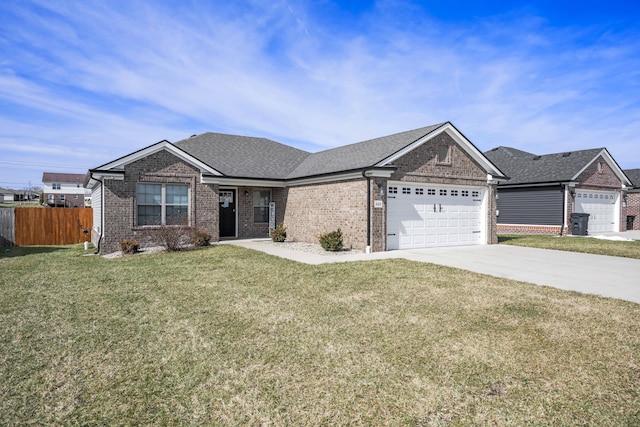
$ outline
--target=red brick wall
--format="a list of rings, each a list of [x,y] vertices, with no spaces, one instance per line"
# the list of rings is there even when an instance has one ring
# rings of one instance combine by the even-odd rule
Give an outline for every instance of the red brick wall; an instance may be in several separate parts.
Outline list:
[[[125,239],[132,239],[141,240],[147,227],[136,227],[136,183],[142,182],[179,183],[189,185],[190,197],[190,213],[189,224],[210,233],[213,241],[219,241],[218,212],[218,190],[217,185],[200,184],[200,172],[167,151],[160,151],[125,166],[125,180],[104,179],[104,204],[103,208],[104,222],[104,236],[100,249],[103,254],[119,250],[119,242]]]
[[[271,201],[275,202],[276,206],[276,224],[284,221],[285,195],[285,190],[281,188],[255,187],[239,187],[237,199],[238,219],[238,238],[260,238],[269,237],[268,223],[256,223],[254,219],[253,194],[254,190],[271,190]]]
[[[286,208],[284,214],[284,223],[287,228],[287,240],[317,243],[320,235],[340,228],[343,233],[345,247],[364,250],[366,246],[366,211],[366,179],[361,179],[310,185],[288,187],[286,191]]]
[[[559,235],[562,228],[562,226],[529,225],[520,225],[498,224],[497,227],[497,232],[500,234],[520,234],[543,235]],[[566,228],[563,232],[563,234],[566,234]]]
[[[633,230],[640,230],[640,191],[636,191],[627,193],[627,206],[623,210],[623,215],[624,221],[622,225],[623,230],[627,230],[627,216],[635,216],[633,223]]]

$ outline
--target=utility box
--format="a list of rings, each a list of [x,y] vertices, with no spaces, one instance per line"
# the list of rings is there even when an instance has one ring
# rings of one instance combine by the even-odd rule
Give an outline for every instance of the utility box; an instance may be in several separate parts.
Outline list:
[[[584,213],[573,213],[570,215],[572,230],[572,235],[586,236],[588,233],[588,221],[590,214]]]

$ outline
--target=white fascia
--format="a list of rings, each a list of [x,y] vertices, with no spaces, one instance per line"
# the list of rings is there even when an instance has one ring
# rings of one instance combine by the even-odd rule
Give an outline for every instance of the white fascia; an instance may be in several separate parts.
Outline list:
[[[367,177],[374,177],[389,178],[396,169],[384,169],[372,168],[370,169],[348,172],[340,174],[336,174],[296,179],[291,180],[286,182],[287,186],[307,185],[357,179]]]
[[[240,186],[255,187],[271,187],[282,188],[286,187],[286,182],[278,180],[265,180],[246,178],[238,178],[218,176],[209,176],[201,175],[201,180],[199,181],[203,184],[216,184],[226,186],[235,186],[242,187]]]
[[[216,176],[221,176],[222,174],[208,165],[177,147],[168,141],[164,140],[113,161],[101,166],[96,169],[103,170],[124,170],[124,166],[138,160],[160,151],[166,150],[177,157],[199,169],[201,172]]]
[[[206,184],[231,185],[240,186],[265,187],[284,188],[290,186],[306,185],[317,184],[356,179],[366,177],[390,178],[395,170],[390,168],[374,168],[370,169],[328,175],[300,178],[289,180],[270,180],[213,176],[209,176],[201,175],[201,183]]]
[[[90,171],[90,178],[85,188],[91,189],[99,182],[105,180],[120,180],[120,181],[124,180],[124,172],[119,171],[115,172],[107,171]]]

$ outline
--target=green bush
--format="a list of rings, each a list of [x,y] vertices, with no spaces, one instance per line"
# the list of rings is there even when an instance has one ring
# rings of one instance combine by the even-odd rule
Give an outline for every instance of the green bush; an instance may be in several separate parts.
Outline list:
[[[284,242],[286,239],[287,234],[286,232],[286,228],[283,223],[280,223],[270,233],[270,237],[271,237],[273,242]]]
[[[127,239],[120,241],[120,250],[121,250],[123,254],[128,254],[126,255],[138,253],[139,248],[139,242],[134,240],[125,240]]]
[[[194,232],[194,234],[192,238],[192,243],[194,246],[201,247],[207,246],[211,243],[210,242],[212,236],[208,233],[204,231],[200,230]]]
[[[319,241],[322,247],[327,251],[340,251],[343,247],[343,236],[339,227],[337,230],[318,236]]]

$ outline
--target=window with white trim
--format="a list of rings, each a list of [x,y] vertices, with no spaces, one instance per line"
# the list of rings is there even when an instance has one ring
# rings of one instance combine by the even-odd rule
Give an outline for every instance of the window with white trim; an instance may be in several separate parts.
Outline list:
[[[427,194],[430,195],[436,195],[436,190],[432,188],[430,188],[427,190]]]
[[[271,200],[271,190],[254,190],[253,195],[254,221],[254,223],[269,223],[269,204]]]
[[[462,190],[461,193],[462,197],[468,197],[469,195],[469,191],[467,190]]]
[[[137,183],[137,226],[152,225],[188,225],[188,198],[189,186],[184,184]]]
[[[418,195],[423,195],[424,193],[424,189],[422,188],[415,188],[415,194]]]
[[[442,196],[447,196],[447,190],[445,189],[440,189],[439,191],[439,195]]]
[[[411,188],[407,187],[403,187],[402,190],[402,194],[411,194]]]
[[[394,186],[388,188],[390,189],[388,190],[389,194],[397,194],[398,192],[398,188]]]
[[[61,184],[59,183],[52,183],[52,189],[55,190],[60,190],[61,188]]]
[[[451,190],[451,196],[458,196],[458,190]]]

